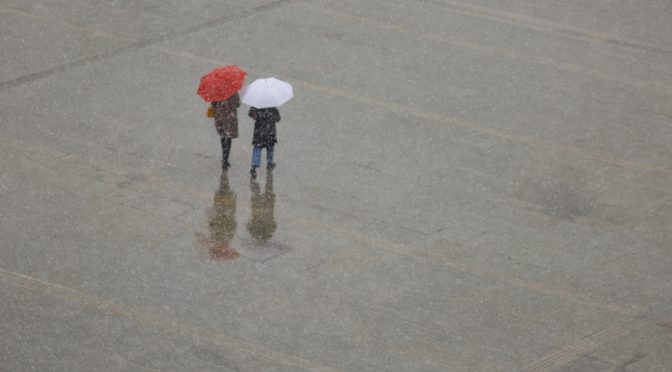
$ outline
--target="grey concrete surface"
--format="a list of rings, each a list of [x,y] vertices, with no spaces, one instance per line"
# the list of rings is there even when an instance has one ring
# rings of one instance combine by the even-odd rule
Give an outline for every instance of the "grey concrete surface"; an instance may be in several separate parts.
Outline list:
[[[436,0],[90,1],[2,0],[0,10],[0,371],[669,371],[672,364],[672,125],[672,6],[668,1]],[[240,110],[240,138],[233,141],[232,168],[222,178],[219,142],[203,101],[195,94],[200,76],[218,65],[238,64],[249,72],[248,80],[271,75],[293,83],[296,97],[281,109],[276,171],[261,170],[256,184],[248,178],[252,125],[244,105]],[[260,232],[273,235],[266,244],[254,240]]]

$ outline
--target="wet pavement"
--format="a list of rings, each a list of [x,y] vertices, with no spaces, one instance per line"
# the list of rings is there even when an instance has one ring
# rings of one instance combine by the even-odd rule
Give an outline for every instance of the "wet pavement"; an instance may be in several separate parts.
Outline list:
[[[0,6],[0,371],[668,371],[672,361],[672,105],[672,10],[666,0],[610,2],[383,0],[123,1],[4,0]],[[216,66],[238,64],[249,72],[248,80],[272,75],[294,85],[295,98],[281,108],[275,171],[261,167],[255,180],[249,178],[253,122],[240,107],[240,138],[234,139],[229,172],[221,173],[219,138],[196,91],[199,77]]]

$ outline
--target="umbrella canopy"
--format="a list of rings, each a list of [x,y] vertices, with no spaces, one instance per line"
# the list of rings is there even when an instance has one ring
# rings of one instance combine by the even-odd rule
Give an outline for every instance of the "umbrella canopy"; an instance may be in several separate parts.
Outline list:
[[[228,65],[230,66],[220,67],[215,69],[202,77],[198,89],[198,95],[208,102],[221,101],[228,99],[236,92],[242,88],[246,74],[241,68],[235,65]]]
[[[263,79],[258,79],[249,85],[241,92],[241,97],[242,102],[256,108],[261,108],[278,107],[290,100],[293,96],[293,88],[289,83],[275,78],[267,78]]]

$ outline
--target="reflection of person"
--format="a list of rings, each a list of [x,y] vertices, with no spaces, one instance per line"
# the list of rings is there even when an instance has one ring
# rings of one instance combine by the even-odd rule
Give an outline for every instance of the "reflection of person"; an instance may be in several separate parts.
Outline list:
[[[276,166],[273,161],[274,153],[274,148],[277,141],[276,123],[280,121],[281,117],[278,109],[274,107],[270,108],[265,108],[259,109],[252,107],[249,111],[248,115],[255,120],[254,132],[252,144],[253,146],[251,176],[256,178],[256,170],[260,165],[262,148],[266,148],[267,169],[271,170]]]
[[[260,194],[260,187],[255,178],[250,181],[251,193],[252,193],[251,202],[251,218],[246,225],[249,232],[257,244],[262,245],[268,242],[272,237],[277,227],[277,224],[274,218],[274,210],[275,196],[273,192],[273,175],[271,170],[267,174],[264,194]]]
[[[223,169],[227,169],[230,167],[229,158],[230,151],[231,149],[232,139],[238,137],[238,125],[237,110],[240,105],[240,98],[237,92],[225,101],[216,101],[211,103],[211,110],[209,110],[208,116],[214,117],[216,130],[221,139],[222,151],[222,165]]]
[[[219,188],[215,193],[213,207],[210,209],[208,218],[209,222],[210,241],[208,243],[208,247],[212,258],[226,260],[237,258],[240,254],[230,247],[229,243],[233,238],[235,234],[236,224],[235,218],[236,202],[236,195],[230,188],[227,173],[222,171]]]

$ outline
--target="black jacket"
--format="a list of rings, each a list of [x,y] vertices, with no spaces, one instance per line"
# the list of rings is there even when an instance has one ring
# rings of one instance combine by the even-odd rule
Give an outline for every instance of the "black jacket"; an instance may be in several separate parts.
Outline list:
[[[272,108],[267,108],[259,109],[252,107],[249,111],[248,115],[254,119],[255,119],[255,124],[252,144],[261,147],[265,147],[277,143],[276,122],[279,122],[281,118],[278,109],[274,107]]]

